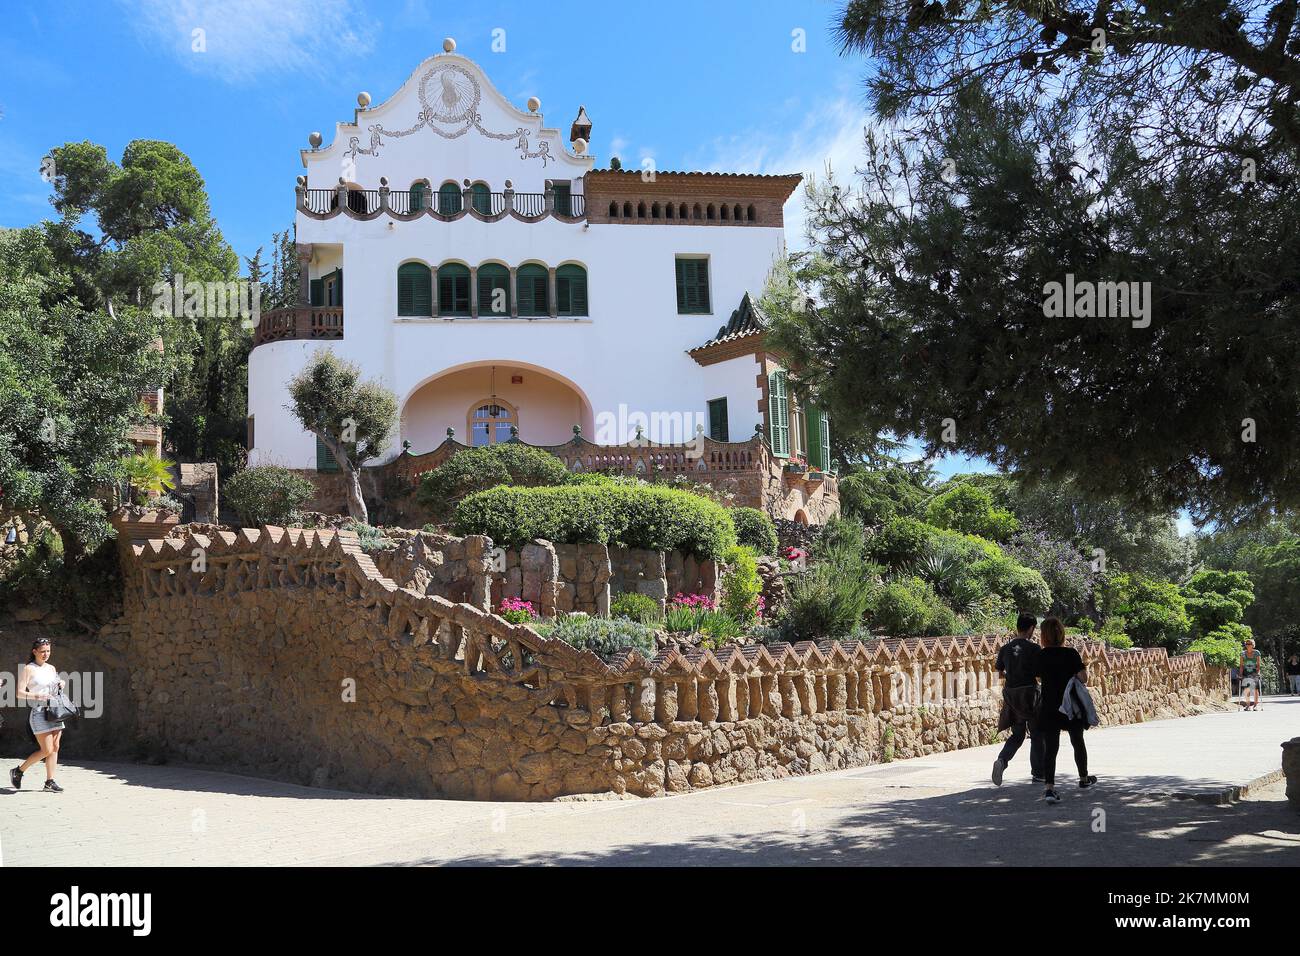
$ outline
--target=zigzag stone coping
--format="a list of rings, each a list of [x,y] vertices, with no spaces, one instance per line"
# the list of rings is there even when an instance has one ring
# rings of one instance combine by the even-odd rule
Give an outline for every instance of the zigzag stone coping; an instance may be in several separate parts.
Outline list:
[[[193,761],[233,765],[276,776],[388,793],[534,800],[602,790],[644,796],[848,766],[987,743],[995,736],[999,680],[992,664],[1003,639],[993,635],[819,642],[662,651],[649,658],[630,650],[604,659],[473,606],[401,587],[382,575],[353,532],[266,528],[203,535],[186,529],[166,538],[134,543],[124,555],[126,614],[116,629],[139,690],[141,725],[155,728],[154,746]],[[1227,700],[1226,675],[1196,654],[1171,658],[1161,649],[1118,651],[1093,642],[1078,642],[1103,721],[1116,723],[1196,712]],[[157,686],[182,688],[159,718]],[[351,680],[356,702],[340,702],[338,687]]]

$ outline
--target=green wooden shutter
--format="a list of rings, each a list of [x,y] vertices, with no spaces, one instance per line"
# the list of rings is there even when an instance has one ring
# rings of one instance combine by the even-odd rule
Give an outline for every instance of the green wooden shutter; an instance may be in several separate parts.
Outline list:
[[[554,208],[557,213],[568,216],[572,215],[571,192],[571,183],[567,182],[557,182],[553,184],[554,194]]]
[[[309,303],[313,306],[323,306],[323,279],[311,279],[309,287]]]
[[[438,268],[438,315],[468,315],[470,311],[469,306],[469,268],[457,263],[450,263]]]
[[[460,188],[453,183],[446,183],[439,188],[439,212],[443,215],[453,215],[459,213],[462,207],[462,193]]]
[[[729,442],[728,404],[726,397],[708,401],[709,421],[709,435],[714,441]]]
[[[343,307],[343,273],[341,268],[336,270],[337,274],[337,288],[336,290],[337,300],[334,304],[340,307]]]
[[[472,187],[472,204],[474,209],[483,215],[491,215],[491,200],[490,191],[486,184],[482,183],[475,183]]]
[[[789,409],[786,388],[786,372],[777,370],[769,376],[769,437],[773,454],[779,457],[789,457]]]
[[[805,409],[804,416],[808,463],[810,467],[825,471],[828,466],[828,461],[825,451],[825,441],[823,433],[824,415],[817,407],[809,407]]]
[[[557,314],[569,316],[588,316],[587,287],[587,275],[585,269],[576,265],[566,265],[558,268],[556,276],[557,302]]]
[[[678,258],[676,264],[677,298],[679,314],[707,314],[710,310],[708,280],[708,259]]]
[[[524,266],[517,271],[516,276],[519,316],[543,316],[549,314],[548,303],[548,288],[549,277],[545,268],[538,266]]]
[[[477,275],[478,279],[478,309],[480,318],[508,318],[510,314],[509,287],[509,274],[507,268],[495,264],[479,266]],[[505,311],[493,312],[494,291],[498,288],[504,290],[503,302]]]
[[[317,463],[316,467],[319,472],[336,472],[340,470],[337,462],[334,456],[319,436],[316,436],[316,459]]]
[[[430,269],[419,263],[406,263],[398,268],[398,315],[403,316],[430,316],[432,312],[432,294]]]

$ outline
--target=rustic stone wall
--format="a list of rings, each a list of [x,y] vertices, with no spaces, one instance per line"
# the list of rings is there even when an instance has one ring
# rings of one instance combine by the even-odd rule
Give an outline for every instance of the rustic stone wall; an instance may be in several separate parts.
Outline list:
[[[350,532],[267,529],[136,542],[126,557],[126,615],[107,632],[127,662],[140,731],[151,749],[185,759],[320,785],[411,795],[530,800],[604,791],[642,796],[872,763],[987,743],[994,739],[999,687],[993,665],[999,641],[991,637],[808,643],[661,651],[649,660],[632,650],[607,660],[507,622],[474,605],[400,586],[381,573]],[[1169,659],[1163,650],[1120,651],[1079,643],[1104,722],[1113,723],[1177,716],[1223,705],[1227,677],[1197,654]],[[197,547],[207,557],[200,571],[191,557]]]

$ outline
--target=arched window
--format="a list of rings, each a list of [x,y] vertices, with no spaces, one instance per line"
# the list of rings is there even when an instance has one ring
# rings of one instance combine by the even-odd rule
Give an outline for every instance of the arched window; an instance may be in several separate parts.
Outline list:
[[[754,205],[750,204],[747,209],[747,219],[750,223],[756,221],[756,214]]]
[[[398,316],[432,316],[432,296],[431,271],[429,267],[421,263],[405,263],[398,268]]]
[[[716,212],[714,204],[711,203],[707,205],[706,211],[706,215],[708,220],[714,220],[716,217]]]
[[[474,209],[482,215],[491,215],[491,192],[486,183],[480,182],[475,182],[471,188],[472,192],[472,205]]]
[[[675,213],[675,206],[672,202],[666,204],[664,210],[666,219],[674,219]]]
[[[476,403],[470,409],[467,422],[471,445],[477,447],[506,442],[512,438],[511,427],[518,428],[518,414],[515,408],[499,399],[489,399]]]
[[[509,318],[511,313],[510,306],[509,271],[504,265],[490,263],[478,266],[477,277],[478,314],[480,318]]]
[[[625,202],[623,208],[623,214],[624,218],[631,218],[633,214],[632,211],[632,207],[630,202]]]
[[[644,202],[639,202],[637,209],[637,217],[641,219],[646,218],[646,207]]]
[[[661,218],[661,208],[659,202],[652,203],[651,216],[653,219],[657,219]]]
[[[729,219],[729,211],[727,206],[723,204],[720,209],[720,218],[725,221]]]
[[[426,202],[426,191],[431,189],[427,180],[419,180],[412,184],[409,191],[409,211],[413,213],[420,211],[425,208]]]
[[[611,202],[609,208],[609,218],[613,219],[618,217],[618,206],[617,202]]]
[[[696,203],[693,208],[693,218],[697,220],[702,218],[701,208],[700,204]]]
[[[470,314],[470,269],[461,263],[447,263],[438,268],[438,314],[442,316],[458,316]]]
[[[368,207],[367,198],[364,191],[357,189],[348,191],[348,208],[355,213],[364,215],[368,213]]]
[[[743,220],[742,211],[740,204],[736,204],[734,208],[733,216],[733,220],[738,222]]]
[[[546,267],[535,264],[530,264],[519,267],[516,274],[516,292],[518,300],[518,315],[523,316],[536,317],[549,315],[549,298],[548,294],[549,276]]]
[[[439,189],[439,213],[446,216],[458,214],[462,209],[462,193],[460,187],[453,182],[446,182]]]
[[[684,220],[689,218],[688,213],[688,208],[686,204],[682,203],[680,205],[678,218]]]
[[[561,265],[556,272],[557,314],[563,316],[588,316],[587,273],[581,265]]]

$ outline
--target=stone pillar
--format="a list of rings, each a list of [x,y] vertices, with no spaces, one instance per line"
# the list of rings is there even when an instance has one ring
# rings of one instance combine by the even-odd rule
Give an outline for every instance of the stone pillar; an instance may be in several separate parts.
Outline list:
[[[708,723],[714,722],[718,719],[719,703],[717,690],[712,679],[705,679],[697,682],[697,688],[699,711],[698,719],[703,722]]]
[[[686,678],[678,683],[678,719],[684,721],[698,720],[698,684],[694,678]]]
[[[778,676],[778,683],[780,696],[781,716],[790,719],[800,716],[801,712],[800,697],[796,689],[796,681],[801,680],[800,675],[783,673]]]
[[[655,719],[658,724],[667,724],[678,719],[678,684],[671,680],[664,680],[657,683],[656,692]]]
[[[470,268],[470,303],[471,317],[477,319],[479,316],[479,305],[477,279],[477,266],[473,264]]]
[[[718,696],[718,720],[722,722],[732,722],[736,720],[736,701],[735,680],[728,674],[718,679],[716,683]]]
[[[510,314],[512,318],[518,318],[517,271],[515,266],[509,266],[509,286],[510,308]],[[507,190],[507,194],[508,200],[512,193]]]
[[[643,723],[650,723],[654,721],[655,715],[655,682],[653,678],[643,678],[638,682],[637,693],[633,701],[632,714],[635,721]]]
[[[548,298],[549,314],[552,319],[558,317],[558,307],[556,273],[556,268],[552,266],[548,268]]]
[[[610,690],[610,699],[611,721],[618,723],[628,722],[630,715],[630,711],[627,694],[626,685],[620,683],[612,686]]]
[[[310,264],[313,254],[313,245],[298,243],[296,249],[299,268],[299,284],[297,300],[298,307],[307,307],[310,303]]]
[[[554,617],[556,609],[556,595],[559,578],[559,562],[553,546],[550,542],[539,539],[524,546],[521,552],[522,579],[521,596],[524,600],[535,601],[539,615],[545,618]]]

